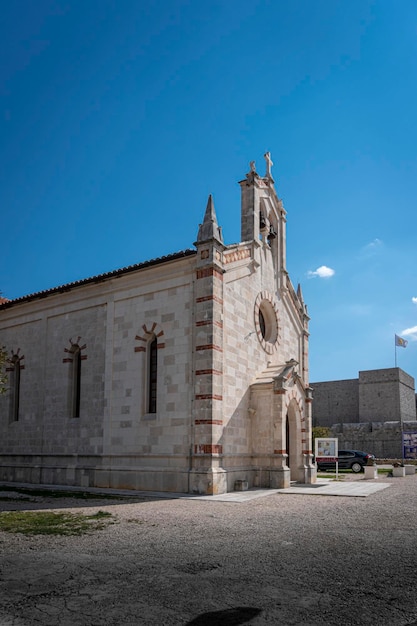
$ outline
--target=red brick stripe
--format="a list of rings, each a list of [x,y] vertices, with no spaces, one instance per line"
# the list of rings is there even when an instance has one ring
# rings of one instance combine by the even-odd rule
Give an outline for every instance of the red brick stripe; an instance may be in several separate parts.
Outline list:
[[[209,295],[207,296],[196,298],[196,303],[199,303],[212,300],[215,301],[220,304],[223,305],[223,300],[220,298],[214,295]]]
[[[217,400],[222,401],[223,399],[221,395],[211,394],[196,394],[195,397],[196,401],[197,400],[214,399]]]
[[[214,325],[220,328],[223,328],[223,324],[221,321],[211,320],[204,320],[202,321],[197,321],[196,324],[197,327],[209,325]]]
[[[217,346],[214,344],[208,344],[206,345],[196,346],[196,350],[198,351],[207,350],[216,350],[220,352],[223,352],[223,350],[221,347]]]
[[[219,279],[219,280],[223,280],[223,276],[219,271],[214,268],[210,267],[206,268],[200,269],[196,272],[197,279],[205,278],[208,277],[213,276]]]
[[[218,444],[195,444],[194,447],[194,452],[197,454],[222,454],[222,445]]]

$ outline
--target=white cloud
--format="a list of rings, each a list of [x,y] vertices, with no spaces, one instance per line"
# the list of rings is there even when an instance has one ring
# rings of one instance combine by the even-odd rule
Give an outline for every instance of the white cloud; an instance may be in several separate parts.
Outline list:
[[[383,242],[379,238],[375,238],[374,240],[365,246],[365,249],[370,250],[374,250],[382,246]]]
[[[417,297],[412,297],[412,299],[411,299],[413,303],[417,304]]]
[[[416,341],[417,341],[417,326],[413,326],[415,327],[411,327],[404,330],[399,334],[402,336],[406,336],[410,337],[411,340]]]
[[[335,270],[324,265],[318,268],[314,271],[309,271],[307,275],[311,278],[319,277],[320,278],[328,278],[332,277],[335,273]]]
[[[379,249],[383,246],[383,243],[381,239],[375,238],[374,240],[367,244],[362,248],[362,252],[367,256],[371,256],[377,253]]]

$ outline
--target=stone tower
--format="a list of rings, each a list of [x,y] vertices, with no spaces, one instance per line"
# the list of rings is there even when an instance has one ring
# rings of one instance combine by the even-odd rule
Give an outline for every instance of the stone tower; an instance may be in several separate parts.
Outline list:
[[[243,480],[256,486],[288,487],[291,477],[306,483],[315,481],[311,440],[311,391],[308,385],[308,315],[300,286],[293,288],[286,269],[286,212],[275,190],[271,169],[272,164],[270,153],[265,153],[266,175],[260,177],[253,161],[245,178],[241,182],[241,243],[230,245],[224,244],[211,195],[208,201],[203,222],[198,231],[194,310],[194,392],[191,485],[191,491],[213,494],[233,490],[234,480]]]

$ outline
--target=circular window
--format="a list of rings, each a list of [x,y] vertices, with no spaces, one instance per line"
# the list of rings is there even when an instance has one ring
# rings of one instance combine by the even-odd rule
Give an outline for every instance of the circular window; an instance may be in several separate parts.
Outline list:
[[[256,299],[254,312],[255,316],[255,323],[258,339],[265,351],[270,354],[277,350],[279,333],[277,307],[272,295],[267,292],[262,292]]]
[[[262,336],[265,340],[266,335],[266,331],[265,320],[261,308],[259,311],[259,323],[261,331]]]

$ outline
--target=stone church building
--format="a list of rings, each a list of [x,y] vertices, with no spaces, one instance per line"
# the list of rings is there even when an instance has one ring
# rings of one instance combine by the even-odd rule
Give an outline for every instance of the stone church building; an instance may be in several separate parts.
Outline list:
[[[0,304],[0,343],[7,349],[8,390],[0,399],[0,481],[209,494],[230,492],[247,480],[249,487],[284,488],[293,480],[311,484],[316,479],[311,440],[311,391],[308,381],[308,315],[300,287],[295,291],[286,270],[286,213],[273,185],[270,155],[266,153],[266,176],[259,176],[252,161],[249,172],[241,183],[241,243],[225,245],[210,195],[194,248],[19,298]]]

